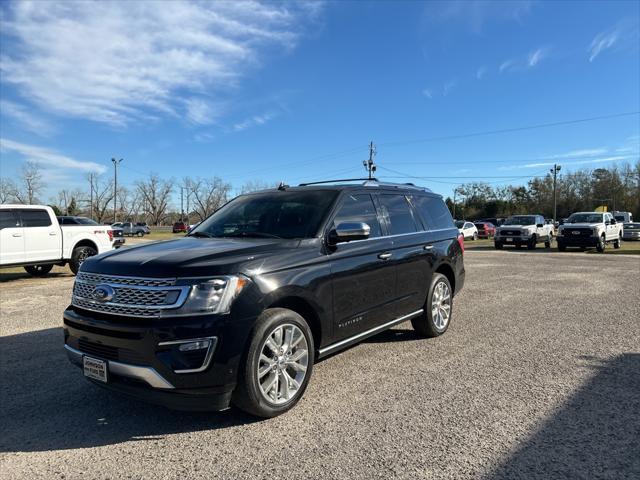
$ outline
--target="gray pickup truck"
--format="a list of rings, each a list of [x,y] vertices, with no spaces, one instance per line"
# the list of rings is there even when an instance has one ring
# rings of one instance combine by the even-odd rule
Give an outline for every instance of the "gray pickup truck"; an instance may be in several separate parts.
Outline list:
[[[133,236],[135,235],[141,237],[148,233],[148,227],[146,228],[143,226],[135,224],[131,222],[119,222],[111,225],[113,229],[114,228],[118,228],[122,230],[124,235]]]

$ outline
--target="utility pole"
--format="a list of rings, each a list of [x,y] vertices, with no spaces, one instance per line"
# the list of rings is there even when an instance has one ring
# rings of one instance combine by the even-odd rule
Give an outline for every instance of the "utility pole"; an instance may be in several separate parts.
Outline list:
[[[94,190],[93,185],[94,173],[90,172],[89,176],[90,184],[90,217],[93,221],[93,214],[94,210],[93,203],[93,196]]]
[[[184,201],[183,192],[185,187],[180,186],[181,196],[181,212],[180,221],[184,221]]]
[[[110,160],[113,162],[114,166],[114,213],[113,218],[115,224],[117,221],[117,169],[118,165],[122,162],[123,159],[115,160],[117,159],[113,158]]]
[[[374,158],[377,152],[374,144],[371,140],[369,147],[369,159],[363,161],[363,164],[368,173],[368,179],[372,179],[375,172],[377,168],[374,162]]]
[[[553,218],[554,226],[556,221],[557,215],[557,173],[561,170],[561,166],[555,163],[553,167],[550,171],[553,175]]]

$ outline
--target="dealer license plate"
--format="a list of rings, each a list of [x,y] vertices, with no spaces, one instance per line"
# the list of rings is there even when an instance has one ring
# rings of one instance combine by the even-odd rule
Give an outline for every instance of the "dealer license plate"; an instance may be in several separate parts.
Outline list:
[[[506,238],[505,241],[508,242],[513,242],[513,238]]]
[[[83,372],[86,377],[106,383],[108,380],[108,373],[107,362],[102,360],[96,359],[90,357],[84,356],[83,359]]]

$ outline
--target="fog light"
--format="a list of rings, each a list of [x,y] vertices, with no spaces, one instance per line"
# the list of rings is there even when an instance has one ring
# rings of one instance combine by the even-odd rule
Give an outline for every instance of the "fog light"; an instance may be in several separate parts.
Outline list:
[[[179,350],[183,352],[193,351],[208,348],[212,342],[208,339],[205,340],[201,340],[193,342],[180,344]]]

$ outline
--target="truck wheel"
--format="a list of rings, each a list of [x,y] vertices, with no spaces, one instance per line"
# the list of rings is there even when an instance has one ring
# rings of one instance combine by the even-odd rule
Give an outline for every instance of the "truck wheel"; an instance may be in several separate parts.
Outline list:
[[[292,408],[303,395],[312,374],[314,355],[314,346],[311,331],[305,319],[295,312],[284,308],[272,308],[264,311],[257,320],[248,350],[243,359],[243,365],[240,369],[238,385],[233,396],[233,402],[239,408],[253,415],[270,418],[281,414]]]
[[[535,234],[534,234],[527,244],[527,249],[532,250],[536,248],[537,240],[537,238]]]
[[[545,241],[545,248],[551,248],[551,246],[553,239],[553,234],[549,234],[547,241]]]
[[[444,274],[436,273],[433,277],[425,305],[423,314],[411,320],[413,328],[419,335],[427,337],[436,337],[445,333],[451,321],[453,306],[453,292],[449,281]]]
[[[604,235],[603,234],[600,238],[600,240],[597,245],[596,248],[598,252],[602,253],[605,251],[606,245],[606,240]]]
[[[92,247],[86,246],[81,246],[75,248],[72,253],[71,259],[69,263],[69,266],[74,275],[77,274],[81,265],[88,257],[93,256],[98,254],[97,250]]]
[[[500,250],[503,248],[503,244],[500,242],[495,242],[495,249]]]
[[[47,275],[53,268],[53,264],[42,264],[44,265],[39,265],[25,266],[24,268],[26,272],[35,277],[43,277]]]
[[[137,234],[138,237],[142,237],[144,236],[144,232],[140,231],[138,231]]]
[[[558,242],[558,246],[557,244],[558,251],[562,252],[566,251],[566,246],[559,243]]]
[[[615,249],[619,249],[621,246],[622,242],[622,238],[619,236],[617,240],[613,242],[615,243],[613,244]]]

